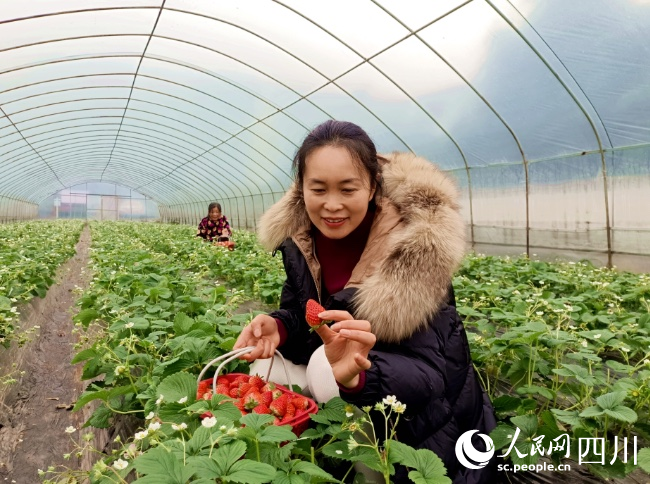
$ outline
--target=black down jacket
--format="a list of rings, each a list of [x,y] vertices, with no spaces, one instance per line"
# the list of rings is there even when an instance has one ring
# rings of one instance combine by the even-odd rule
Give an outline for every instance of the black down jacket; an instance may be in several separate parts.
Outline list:
[[[390,394],[407,406],[397,429],[397,439],[413,447],[430,449],[442,459],[454,483],[495,483],[494,460],[484,468],[470,469],[461,464],[456,456],[456,442],[464,432],[474,430],[487,435],[496,425],[494,412],[474,370],[464,327],[455,307],[451,278],[464,254],[464,225],[458,211],[456,186],[429,162],[410,154],[393,154],[386,157],[391,161],[383,169],[383,197],[376,200],[377,208],[366,247],[345,288],[322,302],[326,309],[348,310],[355,318],[369,321],[378,341],[369,355],[372,366],[366,373],[365,387],[357,393],[341,392],[341,398],[357,406],[374,405]],[[283,322],[289,336],[281,348],[284,355],[297,364],[306,364],[314,351],[322,342],[317,334],[310,332],[304,317],[307,299],[321,300],[320,266],[314,254],[310,223],[298,190],[294,187],[264,215],[260,222],[259,239],[266,247],[281,250],[287,277],[282,294],[280,309],[270,314]],[[477,433],[470,440],[477,451],[486,452],[486,445]],[[400,469],[393,482],[409,482],[404,469]]]

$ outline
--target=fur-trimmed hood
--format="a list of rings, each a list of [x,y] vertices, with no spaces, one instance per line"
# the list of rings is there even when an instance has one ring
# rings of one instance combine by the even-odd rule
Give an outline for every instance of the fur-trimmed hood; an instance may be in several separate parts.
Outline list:
[[[465,226],[459,212],[457,186],[452,180],[429,161],[409,153],[393,153],[384,156],[389,162],[383,166],[383,197],[377,201],[378,208],[365,250],[346,287],[354,287],[358,289],[354,297],[355,317],[370,321],[373,332],[380,341],[399,342],[427,325],[429,320],[447,300],[451,279],[465,252]],[[305,240],[311,226],[300,192],[294,184],[278,203],[273,205],[260,219],[258,232],[260,243],[269,250],[275,250],[286,238],[291,238],[305,250]],[[312,270],[319,270],[314,258],[308,261]]]

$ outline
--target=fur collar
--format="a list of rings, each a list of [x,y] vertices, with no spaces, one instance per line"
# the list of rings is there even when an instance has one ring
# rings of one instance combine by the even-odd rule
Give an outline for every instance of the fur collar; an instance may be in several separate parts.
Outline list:
[[[465,247],[465,226],[459,211],[456,183],[429,161],[409,153],[393,153],[385,156],[389,162],[383,166],[383,200],[378,201],[378,205],[385,213],[395,209],[398,216],[398,223],[382,223],[382,217],[376,217],[372,229],[382,244],[371,244],[370,239],[359,264],[367,266],[360,280],[355,280],[356,268],[349,286],[359,288],[354,297],[355,317],[369,321],[378,340],[395,343],[411,336],[417,331],[427,326],[429,318],[435,314],[446,301],[452,276],[464,255]],[[283,197],[263,215],[258,226],[259,240],[267,250],[274,250],[286,239],[305,232],[311,226],[301,196],[294,184]]]

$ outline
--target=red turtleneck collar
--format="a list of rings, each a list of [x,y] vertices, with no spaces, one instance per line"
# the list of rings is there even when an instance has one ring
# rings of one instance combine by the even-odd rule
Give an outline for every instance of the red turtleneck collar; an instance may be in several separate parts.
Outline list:
[[[359,261],[365,247],[375,214],[374,210],[369,209],[361,224],[347,236],[341,239],[329,239],[315,228],[313,229],[317,259],[320,261],[323,288],[326,295],[331,295],[343,289],[349,280],[354,268]]]

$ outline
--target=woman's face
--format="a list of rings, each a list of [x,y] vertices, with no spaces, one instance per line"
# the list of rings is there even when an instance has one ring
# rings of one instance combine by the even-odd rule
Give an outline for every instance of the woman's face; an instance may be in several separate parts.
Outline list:
[[[312,151],[306,158],[303,185],[304,199],[308,215],[311,221],[324,236],[331,239],[341,239],[348,235],[361,224],[368,210],[368,204],[374,195],[375,187],[371,182],[368,173],[356,163],[344,147],[326,146]]]
[[[221,216],[221,211],[216,207],[215,207],[211,209],[209,213],[209,219],[214,222],[215,221],[217,221]]]

